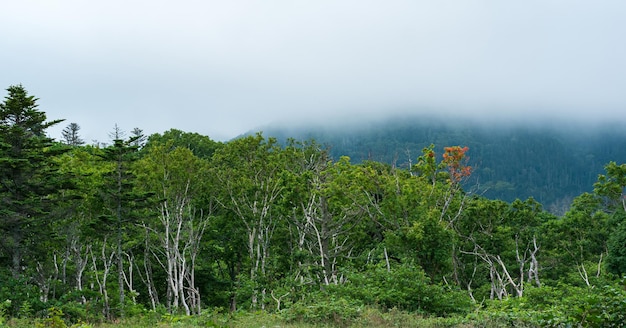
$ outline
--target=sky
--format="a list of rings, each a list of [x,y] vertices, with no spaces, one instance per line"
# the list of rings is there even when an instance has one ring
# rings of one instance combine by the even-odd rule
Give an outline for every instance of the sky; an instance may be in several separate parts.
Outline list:
[[[0,88],[20,83],[39,100],[40,109],[46,112],[48,119],[66,119],[48,132],[52,138],[61,138],[61,129],[71,122],[81,125],[80,134],[87,143],[108,141],[116,123],[123,132],[139,127],[148,135],[172,129],[194,132],[222,141],[276,122],[294,123],[375,120],[399,113],[438,114],[466,118],[517,121],[551,120],[622,121],[626,116],[626,1],[536,0],[384,0],[266,0],[262,1],[162,0],[23,0],[0,2]]]

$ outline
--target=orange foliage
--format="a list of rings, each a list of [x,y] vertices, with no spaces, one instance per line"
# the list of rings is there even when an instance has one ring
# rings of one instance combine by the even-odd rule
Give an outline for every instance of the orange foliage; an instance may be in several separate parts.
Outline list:
[[[465,153],[470,149],[467,147],[453,146],[451,147],[444,147],[443,162],[448,169],[450,176],[451,181],[454,183],[458,183],[463,179],[470,176],[472,170],[471,166],[466,165],[468,158]]]

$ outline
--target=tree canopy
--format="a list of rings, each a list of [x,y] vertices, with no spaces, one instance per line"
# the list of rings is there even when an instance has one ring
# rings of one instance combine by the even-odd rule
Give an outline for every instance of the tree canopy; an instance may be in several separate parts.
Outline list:
[[[0,108],[0,212],[0,300],[0,326],[6,316],[31,318],[39,324],[57,319],[66,324],[158,315],[162,318],[189,317],[206,318],[206,312],[271,314],[287,322],[348,325],[376,312],[383,316],[401,313],[479,325],[580,326],[621,326],[625,308],[622,275],[626,273],[624,189],[626,185],[626,164],[608,162],[590,192],[579,194],[562,216],[547,212],[541,202],[532,197],[510,201],[485,198],[468,182],[476,170],[469,159],[474,148],[463,145],[425,146],[406,167],[375,161],[354,162],[348,155],[333,159],[330,149],[313,140],[281,142],[260,133],[221,143],[199,134],[172,130],[144,138],[138,127],[126,140],[117,126],[107,147],[84,145],[77,136],[78,126],[70,124],[60,143],[46,136],[46,130],[62,120],[49,121],[23,86],[11,86]]]

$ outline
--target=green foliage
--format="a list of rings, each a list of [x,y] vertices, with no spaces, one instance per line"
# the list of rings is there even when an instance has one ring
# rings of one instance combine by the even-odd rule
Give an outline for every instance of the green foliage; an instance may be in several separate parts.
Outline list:
[[[595,288],[579,287],[563,285],[556,287],[546,287],[529,289],[523,298],[512,298],[502,302],[490,302],[485,311],[479,313],[476,317],[487,317],[505,319],[512,325],[522,324],[545,327],[570,327],[574,326],[589,327],[623,327],[625,321],[626,299],[626,292],[623,285],[606,285]]]
[[[171,129],[161,134],[155,133],[148,138],[148,141],[143,150],[149,151],[154,145],[169,145],[172,149],[177,148],[182,148],[189,149],[196,156],[203,159],[210,159],[216,150],[220,148],[223,144],[211,140],[209,137],[201,135],[197,133],[184,132],[176,129]]]
[[[626,186],[626,164],[619,165],[612,161],[605,166],[606,174],[600,174],[597,181],[594,185],[594,191],[596,195],[603,197],[605,201],[605,205],[609,211],[614,211],[617,209],[622,209],[626,211],[626,205],[624,197],[624,189]]]
[[[473,177],[464,187],[478,189],[477,193],[491,199],[499,199],[507,202],[533,197],[553,213],[561,215],[566,211],[573,198],[584,192],[591,192],[598,175],[603,172],[603,166],[610,161],[626,162],[626,142],[624,127],[618,124],[593,130],[583,125],[571,128],[561,124],[541,126],[485,124],[452,118],[437,119],[420,115],[393,118],[355,129],[341,128],[330,130],[323,126],[310,125],[299,129],[287,128],[265,129],[265,133],[281,140],[288,138],[304,139],[315,138],[320,144],[330,145],[330,157],[335,160],[342,156],[349,156],[355,164],[367,160],[393,164],[397,167],[407,169],[423,149],[433,144],[435,151],[440,152],[445,146],[462,144],[468,146],[471,152],[469,164],[474,167]]]
[[[146,205],[146,200],[153,194],[149,192],[141,192],[136,189],[136,175],[133,169],[133,165],[138,159],[138,147],[133,145],[133,138],[127,140],[115,139],[113,145],[103,149],[102,153],[98,154],[104,161],[110,163],[110,171],[103,174],[104,182],[100,191],[100,196],[104,201],[104,205],[102,219],[112,223],[112,230],[119,234],[123,228],[124,225],[137,220],[137,209]]]
[[[608,256],[607,254],[606,264],[608,271],[615,274],[619,277],[626,277],[626,212],[619,211],[613,215],[611,222],[614,227],[612,233],[611,233],[607,242],[607,248]]]
[[[7,316],[18,317],[31,314],[45,309],[45,305],[39,300],[39,291],[36,286],[29,284],[25,277],[21,277],[16,279],[9,275],[10,276],[5,275],[0,278],[2,282],[0,285],[0,299],[5,301],[1,304]]]
[[[368,305],[379,306],[385,309],[395,308],[408,311],[414,311],[425,314],[441,316],[456,313],[466,313],[472,309],[471,301],[466,293],[452,288],[431,284],[430,280],[419,266],[406,264],[392,266],[389,271],[386,267],[380,265],[371,267],[364,272],[348,274],[348,283],[341,285],[329,286],[329,292],[361,301]]]
[[[551,270],[544,270],[543,276],[554,282],[564,282],[572,284],[583,283],[580,278],[574,280],[566,277],[579,276],[578,268],[586,262],[598,263],[604,259],[611,228],[609,224],[609,215],[600,209],[599,199],[595,195],[586,193],[575,198],[569,211],[560,219],[544,221],[540,229],[541,242],[543,249],[543,264]]]
[[[349,298],[337,297],[332,294],[328,295],[321,293],[316,295],[309,302],[298,302],[282,312],[280,315],[288,321],[297,321],[317,324],[322,323],[329,323],[340,326],[347,326],[353,320],[358,317],[363,308],[362,302]]]
[[[63,175],[59,174],[58,164],[52,158],[68,150],[68,148],[55,144],[52,139],[46,136],[46,129],[61,121],[46,122],[46,114],[39,110],[36,97],[29,95],[21,85],[8,87],[8,95],[0,106],[0,197],[3,203],[0,212],[3,219],[0,223],[0,233],[4,236],[0,240],[1,250],[9,259],[13,277],[17,278],[27,266],[34,266],[34,258],[43,261],[45,245],[42,241],[48,241],[52,238],[49,224],[55,220],[54,211],[59,204],[59,193],[64,189],[72,188],[63,179]]]
[[[452,263],[451,252],[454,239],[454,232],[447,228],[446,222],[439,220],[437,213],[431,211],[422,217],[414,219],[411,225],[403,227],[397,230],[386,231],[385,236],[385,244],[389,246],[389,250],[390,254],[397,255],[404,260],[411,261],[416,261],[421,268],[424,268],[429,277],[438,281],[452,268]]]
[[[106,148],[58,144],[44,135],[51,124],[37,108],[36,99],[16,85],[0,107],[0,233],[0,301],[0,325],[53,327],[82,326],[115,319],[130,327],[219,326],[376,326],[621,326],[626,312],[624,283],[615,280],[626,273],[626,214],[624,198],[626,167],[610,161],[591,192],[578,195],[560,218],[546,212],[540,201],[547,199],[546,190],[524,200],[496,200],[475,196],[464,190],[470,171],[466,147],[444,147],[442,157],[436,154],[443,139],[432,132],[415,164],[390,164],[338,155],[333,161],[330,150],[313,141],[288,141],[285,146],[260,134],[240,138],[223,144],[197,134],[174,130],[152,136],[142,149],[141,130],[134,130],[135,138],[122,140],[117,129],[114,143]],[[475,170],[514,189],[524,184],[519,180],[545,178],[545,184],[571,185],[556,178],[542,175],[541,162],[518,171],[510,162],[539,154],[519,140],[529,140],[531,146],[545,145],[521,132],[510,136],[515,154]],[[504,151],[494,141],[473,135],[450,143],[471,145],[473,160]],[[568,158],[553,139],[544,147],[553,150],[557,167]],[[505,182],[495,169],[516,176]],[[190,310],[181,300],[197,300]]]
[[[434,144],[430,144],[430,146],[422,149],[422,155],[418,159],[418,163],[414,165],[411,169],[412,172],[415,172],[419,175],[425,178],[433,183],[435,183],[437,176],[437,172],[443,168],[443,164],[437,164],[436,154],[434,150]]]
[[[46,327],[53,328],[66,328],[67,326],[63,318],[64,314],[62,310],[58,308],[52,307],[48,309],[47,318],[38,321],[35,326],[38,328],[42,328]]]
[[[10,299],[7,299],[0,303],[0,328],[1,326],[2,328],[4,323],[7,318],[7,313],[9,310],[11,306],[12,302]]]

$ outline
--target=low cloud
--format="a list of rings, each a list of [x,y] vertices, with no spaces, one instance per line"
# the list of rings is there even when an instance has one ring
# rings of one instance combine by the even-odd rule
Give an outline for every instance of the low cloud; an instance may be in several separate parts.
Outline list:
[[[222,140],[275,121],[330,121],[347,118],[377,118],[396,113],[417,112],[510,120],[563,118],[579,120],[621,120],[626,102],[626,64],[626,48],[621,35],[626,28],[626,5],[619,1],[527,1],[514,3],[498,1],[318,1],[300,4],[289,1],[111,1],[96,3],[65,0],[13,2],[0,11],[0,28],[6,31],[0,38],[7,47],[0,56],[2,86],[20,83],[39,98],[50,119],[63,118],[82,125],[86,140],[107,138],[115,123],[129,131],[136,126],[151,134],[173,128],[197,132]]]

